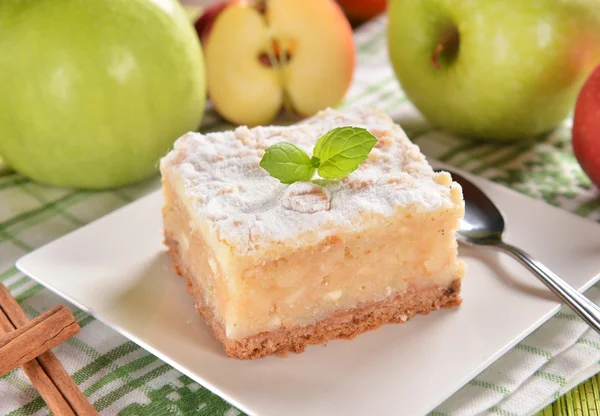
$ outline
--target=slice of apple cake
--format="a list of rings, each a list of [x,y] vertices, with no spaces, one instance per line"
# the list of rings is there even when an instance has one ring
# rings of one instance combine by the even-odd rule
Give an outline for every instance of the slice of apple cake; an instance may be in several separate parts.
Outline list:
[[[338,338],[348,338],[390,322],[405,322],[417,313],[426,314],[435,309],[459,305],[464,265],[457,257],[457,242],[454,234],[465,211],[461,188],[447,172],[435,173],[419,149],[387,115],[371,108],[340,111],[328,109],[294,126],[239,127],[232,131],[206,134],[188,133],[176,141],[174,148],[160,163],[165,204],[163,210],[165,241],[175,270],[184,277],[198,311],[231,357],[249,359],[287,351],[302,352],[308,345]],[[357,170],[340,180],[317,179],[287,185],[272,177],[258,165],[267,147],[284,140],[306,150],[312,149],[319,137],[338,126],[364,127],[378,139],[369,156]]]

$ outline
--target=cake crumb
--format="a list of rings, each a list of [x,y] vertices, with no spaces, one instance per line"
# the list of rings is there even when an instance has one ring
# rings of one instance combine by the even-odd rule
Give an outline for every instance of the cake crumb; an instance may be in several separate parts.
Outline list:
[[[315,184],[307,182],[295,182],[288,187],[284,193],[282,201],[282,206],[287,209],[303,213],[314,213],[320,211],[326,211],[330,209],[331,205],[329,192],[324,188]]]

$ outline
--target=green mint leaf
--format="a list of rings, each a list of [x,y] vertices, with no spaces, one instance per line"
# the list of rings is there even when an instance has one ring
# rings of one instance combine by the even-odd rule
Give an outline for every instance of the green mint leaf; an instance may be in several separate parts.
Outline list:
[[[376,138],[364,128],[354,127],[339,127],[328,132],[319,139],[315,145],[314,156],[320,159],[320,164],[318,168],[318,172],[321,177],[327,179],[336,179],[344,177],[356,170],[367,157],[374,146],[378,142]]]
[[[319,158],[315,156],[314,156],[310,159],[310,163],[314,168],[318,168],[320,166],[320,162],[321,163]]]
[[[285,184],[290,184],[297,181],[309,181],[314,174],[316,168],[311,163],[311,158],[301,149],[291,143],[281,142],[267,148],[260,162],[260,166],[264,169],[271,175]]]

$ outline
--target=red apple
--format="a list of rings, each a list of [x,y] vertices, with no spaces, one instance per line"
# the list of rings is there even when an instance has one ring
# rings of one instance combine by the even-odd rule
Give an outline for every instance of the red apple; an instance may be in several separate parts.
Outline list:
[[[350,21],[355,22],[363,22],[385,12],[387,4],[387,0],[336,0]]]
[[[223,1],[214,3],[203,12],[196,21],[194,25],[201,42],[205,42],[208,35],[213,25],[215,20],[220,13],[229,5],[230,1]]]
[[[270,123],[284,109],[293,114],[309,116],[327,107],[337,105],[343,98],[351,82],[355,64],[355,49],[350,24],[334,0],[233,0],[209,9],[196,25],[203,43],[206,63],[208,94],[216,110],[222,117],[235,124],[243,124],[251,126]]]
[[[595,185],[600,189],[600,66],[598,66],[586,80],[578,96],[575,107],[572,134],[572,144],[574,153],[579,163],[584,171]]]

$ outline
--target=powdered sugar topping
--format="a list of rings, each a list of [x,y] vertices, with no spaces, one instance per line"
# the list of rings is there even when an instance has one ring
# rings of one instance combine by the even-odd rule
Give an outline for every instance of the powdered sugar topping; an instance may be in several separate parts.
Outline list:
[[[448,183],[440,179],[440,174],[434,173],[417,146],[410,142],[401,128],[386,115],[374,109],[356,109],[341,111],[329,109],[296,125],[248,128],[239,127],[232,131],[205,134],[189,133],[177,140],[172,151],[161,161],[161,172],[173,183],[177,183],[180,195],[198,221],[207,222],[220,240],[228,244],[239,254],[250,254],[259,252],[269,245],[278,242],[297,247],[318,242],[336,232],[359,229],[374,219],[391,215],[400,206],[411,206],[417,211],[433,211],[453,204]],[[354,172],[342,180],[324,180],[315,175],[313,181],[284,185],[270,175],[258,165],[266,148],[281,141],[294,143],[310,155],[318,138],[328,131],[338,126],[354,126],[366,128],[379,139],[365,162]]]

